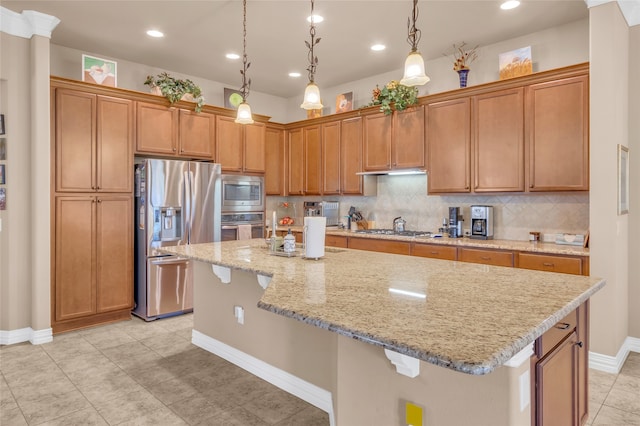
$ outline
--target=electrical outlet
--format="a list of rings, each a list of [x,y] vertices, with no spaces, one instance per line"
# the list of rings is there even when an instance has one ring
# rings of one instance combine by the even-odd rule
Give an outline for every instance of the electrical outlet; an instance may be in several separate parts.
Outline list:
[[[242,325],[243,323],[244,325],[244,309],[240,306],[234,306],[234,315],[237,320],[238,323]]]

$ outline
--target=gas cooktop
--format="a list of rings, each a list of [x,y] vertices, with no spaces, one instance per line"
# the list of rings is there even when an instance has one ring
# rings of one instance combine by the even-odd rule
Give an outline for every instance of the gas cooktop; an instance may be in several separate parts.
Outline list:
[[[391,235],[394,235],[411,237],[426,236],[431,236],[433,232],[425,231],[413,231],[409,230],[401,231],[395,231],[392,229],[365,229],[363,230],[358,230],[354,232],[364,234]]]

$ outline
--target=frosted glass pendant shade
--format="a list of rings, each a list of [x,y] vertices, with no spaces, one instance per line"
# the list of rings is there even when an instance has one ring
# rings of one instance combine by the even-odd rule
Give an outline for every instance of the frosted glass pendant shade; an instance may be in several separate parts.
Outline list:
[[[421,55],[418,51],[411,51],[409,54],[405,62],[404,72],[404,76],[400,82],[400,84],[407,86],[416,86],[423,85],[430,81],[430,79],[425,73],[425,68],[424,61]]]
[[[238,107],[237,112],[237,116],[234,123],[245,124],[250,124],[254,123],[252,116],[250,105],[246,102],[242,102]]]
[[[306,87],[303,102],[300,107],[306,110],[311,110],[322,109],[323,105],[321,104],[321,100],[318,86],[314,82],[310,82]]]

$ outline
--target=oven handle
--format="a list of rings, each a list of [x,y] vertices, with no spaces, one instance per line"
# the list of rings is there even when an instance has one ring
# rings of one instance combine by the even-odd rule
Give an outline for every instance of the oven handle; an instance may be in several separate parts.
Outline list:
[[[187,258],[181,257],[169,256],[169,258],[164,258],[156,260],[152,260],[151,263],[153,265],[162,265],[175,264],[184,263],[190,260]]]

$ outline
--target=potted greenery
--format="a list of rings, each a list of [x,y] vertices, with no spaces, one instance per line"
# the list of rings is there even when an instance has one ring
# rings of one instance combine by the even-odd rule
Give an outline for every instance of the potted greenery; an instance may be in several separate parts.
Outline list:
[[[379,89],[377,85],[373,92],[372,102],[368,106],[380,105],[380,111],[385,113],[387,115],[391,114],[394,110],[401,111],[408,107],[418,103],[418,89],[415,87],[406,86],[401,84],[396,80],[392,80],[381,89]]]
[[[166,71],[154,77],[150,75],[146,77],[144,84],[150,86],[152,90],[155,90],[167,98],[171,104],[172,104],[182,99],[189,100],[196,102],[195,112],[199,113],[204,105],[204,98],[202,95],[200,87],[188,79],[184,80],[177,79],[171,76]]]

